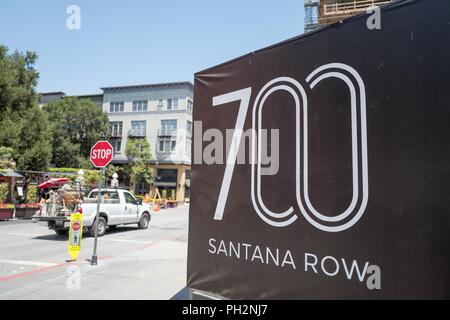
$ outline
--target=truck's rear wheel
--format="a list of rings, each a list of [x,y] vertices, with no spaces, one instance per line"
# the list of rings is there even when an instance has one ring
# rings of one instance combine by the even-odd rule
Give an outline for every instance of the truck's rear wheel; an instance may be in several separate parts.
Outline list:
[[[97,233],[98,237],[101,237],[105,235],[106,231],[107,224],[105,218],[101,217],[99,217],[97,225]],[[89,235],[93,237],[95,237],[95,231],[94,226],[95,228],[95,221],[93,226],[89,228]]]
[[[150,215],[147,213],[143,213],[140,220],[138,224],[138,229],[147,229],[150,221]]]
[[[69,232],[69,230],[63,229],[54,229],[55,233],[60,236],[67,236]]]

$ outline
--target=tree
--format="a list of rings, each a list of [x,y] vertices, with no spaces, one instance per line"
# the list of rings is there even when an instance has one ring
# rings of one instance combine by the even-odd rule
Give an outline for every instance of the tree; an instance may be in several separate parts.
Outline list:
[[[123,170],[123,167],[112,164],[111,164],[106,167],[106,173],[107,177],[113,177],[111,176],[115,173],[117,173],[122,170]]]
[[[0,147],[0,170],[15,170],[15,163],[13,159],[13,152],[14,152],[12,148],[2,147]]]
[[[39,106],[35,106],[26,112],[26,116],[29,121],[27,125],[22,128],[22,133],[20,142],[18,144],[20,153],[17,157],[18,168],[24,170],[46,169],[52,153],[52,148],[49,139],[51,135],[49,125],[46,114],[40,110]]]
[[[79,99],[72,97],[68,97],[61,100],[48,103],[44,108],[51,123],[53,151],[52,156],[52,164],[59,167],[80,167],[87,165],[91,147],[99,140],[106,139],[108,135],[109,127],[107,115],[92,101],[85,99]]]
[[[32,52],[27,52],[24,54],[17,51],[10,55],[6,46],[0,45],[0,113],[11,108],[14,111],[26,110],[37,104],[38,95],[35,91],[39,76],[38,72],[34,69],[34,65],[37,59],[37,54]]]
[[[17,162],[18,169],[42,170],[46,168],[50,160],[51,150],[49,126],[46,115],[38,108],[38,95],[35,89],[38,81],[39,75],[34,66],[37,59],[37,54],[32,52],[21,53],[17,51],[12,54],[8,54],[8,48],[0,44],[0,146],[12,148],[15,162]]]
[[[130,174],[138,180],[144,181],[149,184],[153,183],[153,168],[151,165],[151,161],[153,158],[149,142],[145,139],[129,139],[126,146],[125,153],[129,163],[130,169]]]

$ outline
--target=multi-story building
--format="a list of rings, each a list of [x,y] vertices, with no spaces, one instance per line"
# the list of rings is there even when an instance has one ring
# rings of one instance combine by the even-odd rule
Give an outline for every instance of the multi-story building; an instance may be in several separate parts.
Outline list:
[[[42,107],[46,104],[53,101],[57,101],[67,97],[65,93],[63,92],[50,92],[48,93],[41,93],[40,96],[39,106]],[[72,96],[79,99],[85,99],[90,100],[97,104],[97,106],[102,107],[103,101],[103,94],[90,94],[88,95],[84,95]]]
[[[191,161],[193,94],[193,84],[189,82],[168,83],[122,86],[102,88],[103,94],[75,96],[81,99],[89,99],[95,102],[108,116],[110,123],[110,141],[114,149],[114,157],[112,163],[117,165],[129,163],[125,152],[127,143],[131,139],[139,139],[146,138],[150,145],[153,157],[150,162],[154,168],[155,182],[154,186],[166,191],[176,190],[176,199],[183,202],[189,195]],[[144,181],[138,181],[120,173],[122,185],[126,185],[137,194],[146,194],[153,188]],[[63,92],[41,94],[40,106],[52,101],[59,100],[66,96]]]
[[[305,0],[305,32],[312,31],[320,27],[343,20],[344,19],[357,14],[366,12],[368,8],[375,6],[379,6],[393,2],[395,0]]]
[[[43,107],[45,105],[50,102],[59,100],[65,97],[67,95],[63,92],[48,92],[46,93],[41,93],[40,96],[39,107]]]
[[[103,94],[90,94],[86,95],[81,95],[75,96],[76,98],[81,99],[85,99],[90,100],[96,104],[97,106],[102,107],[103,103]]]
[[[193,85],[189,82],[169,83],[125,86],[102,88],[104,92],[103,99],[103,109],[108,115],[110,122],[111,134],[111,143],[114,149],[114,156],[113,163],[120,164],[128,162],[125,152],[127,141],[134,139],[146,138],[150,145],[153,157],[152,163],[155,168],[155,177],[156,185],[161,189],[176,190],[176,198],[180,201],[184,200],[189,183],[191,160],[193,93]],[[143,181],[130,181],[130,186],[137,194],[144,194],[150,191],[150,186]]]

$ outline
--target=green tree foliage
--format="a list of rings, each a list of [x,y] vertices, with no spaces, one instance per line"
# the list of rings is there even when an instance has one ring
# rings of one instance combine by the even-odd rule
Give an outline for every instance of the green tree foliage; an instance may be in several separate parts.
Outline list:
[[[151,165],[151,161],[153,158],[150,145],[146,138],[142,139],[129,139],[126,146],[125,153],[130,165],[130,174],[134,176],[139,180],[142,180],[150,184],[153,183],[153,169]]]
[[[109,127],[107,115],[94,102],[84,99],[78,99],[73,97],[69,97],[61,100],[48,103],[44,108],[51,123],[53,151],[52,156],[52,164],[59,167],[86,167],[88,160],[91,148],[96,141],[106,139],[108,135]]]
[[[41,170],[46,168],[50,159],[51,154],[50,133],[48,129],[48,121],[46,115],[38,106],[38,95],[35,90],[39,76],[34,67],[37,57],[36,53],[28,52],[24,54],[19,52],[9,53],[7,47],[0,45],[0,146],[9,147],[13,149],[14,153],[14,159],[17,163],[18,169]]]
[[[75,168],[50,168],[48,171],[52,173],[52,178],[68,178],[74,181],[76,180],[78,176],[78,171],[81,169]],[[95,188],[97,186],[99,177],[100,176],[100,172],[99,170],[95,170],[83,169],[84,173],[84,182],[85,186],[87,186],[91,188]]]
[[[121,167],[120,166],[116,166],[116,165],[111,164],[106,167],[106,173],[107,177],[113,177],[111,176],[115,173],[118,173],[121,169]]]
[[[1,204],[5,203],[9,192],[9,187],[7,183],[0,183],[0,204]]]
[[[27,189],[26,198],[25,202],[29,204],[36,203],[37,201],[38,187],[35,185],[29,185]]]
[[[12,148],[2,147],[0,145],[0,170],[15,170],[15,163],[13,159],[13,152],[14,152]]]
[[[21,150],[17,158],[18,167],[23,170],[34,170],[38,169],[41,170],[46,168],[52,153],[52,148],[49,139],[51,135],[50,131],[50,127],[48,123],[46,114],[40,110],[39,106],[35,106],[28,111],[26,116],[29,121],[27,125],[22,128],[22,137],[19,143],[19,150]],[[45,141],[42,137],[46,137]]]
[[[96,188],[97,186],[100,175],[100,171],[92,170],[86,170],[85,172],[84,179],[85,185],[89,186],[91,188]],[[103,182],[104,184],[104,181]]]
[[[37,54],[32,52],[27,52],[24,54],[17,51],[10,55],[7,47],[0,45],[0,102],[0,113],[10,108],[14,111],[26,110],[37,103],[37,99],[38,97],[35,91],[39,76],[38,72],[34,68],[34,64],[37,59]]]

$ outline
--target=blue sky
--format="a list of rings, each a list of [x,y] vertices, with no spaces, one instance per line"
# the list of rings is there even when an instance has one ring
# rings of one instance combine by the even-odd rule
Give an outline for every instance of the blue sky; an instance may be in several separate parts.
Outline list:
[[[303,0],[222,0],[193,0],[189,1],[137,0],[122,1],[108,0],[42,0],[38,1],[20,0],[0,0],[0,43],[8,46],[11,50],[34,51],[40,55],[36,67],[40,73],[39,92],[63,91],[69,94],[84,94],[101,92],[100,87],[106,86],[193,80],[194,73],[252,51],[303,33],[303,21],[304,17]],[[81,30],[67,30],[66,21],[69,16],[66,12],[68,6],[74,4],[81,8]]]

